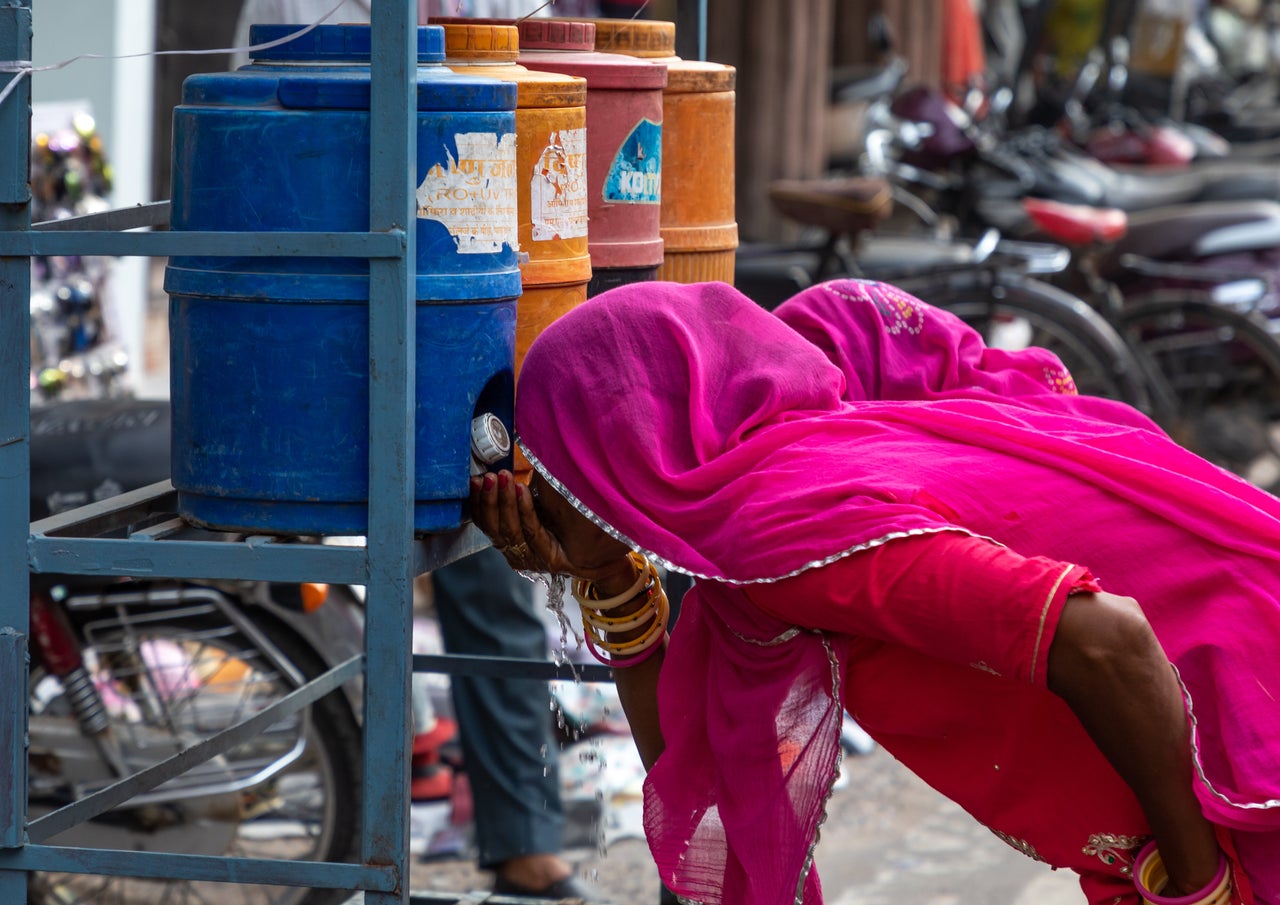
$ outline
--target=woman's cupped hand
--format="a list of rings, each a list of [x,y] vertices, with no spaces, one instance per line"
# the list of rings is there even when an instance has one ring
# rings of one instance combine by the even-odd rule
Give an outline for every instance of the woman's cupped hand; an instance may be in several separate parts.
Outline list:
[[[563,574],[592,581],[629,580],[633,570],[626,557],[628,546],[610,536],[578,511],[535,473],[527,485],[518,481],[509,470],[472,477],[470,488],[471,516],[477,527],[487,536],[514,570]]]

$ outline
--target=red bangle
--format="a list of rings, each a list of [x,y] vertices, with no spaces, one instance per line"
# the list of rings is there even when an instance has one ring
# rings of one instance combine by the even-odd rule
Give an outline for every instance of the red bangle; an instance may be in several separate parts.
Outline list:
[[[640,653],[632,657],[620,659],[606,658],[599,650],[592,639],[590,632],[584,632],[584,639],[589,652],[599,662],[614,669],[632,667],[644,662],[653,656],[655,652],[662,647],[662,640],[657,641]]]

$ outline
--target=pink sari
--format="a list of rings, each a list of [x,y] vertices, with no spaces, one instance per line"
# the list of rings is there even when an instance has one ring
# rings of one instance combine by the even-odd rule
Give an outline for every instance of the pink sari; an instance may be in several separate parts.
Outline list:
[[[663,669],[658,698],[666,750],[646,781],[646,831],[663,880],[687,900],[710,903],[818,903],[822,895],[810,859],[839,755],[840,697],[849,641],[776,619],[750,605],[735,584],[777,580],[902,536],[956,530],[994,539],[1018,551],[1085,565],[1108,590],[1138,597],[1185,684],[1193,719],[1198,794],[1209,818],[1261,840],[1276,855],[1280,813],[1280,613],[1274,591],[1280,579],[1280,502],[1176,446],[1131,409],[1072,395],[1050,356],[990,354],[963,325],[884,287],[848,282],[814,289],[779,313],[802,324],[813,343],[724,284],[638,284],[599,296],[558,320],[534,342],[523,365],[516,418],[521,443],[535,468],[605,528],[666,565],[703,577],[688,597]],[[847,322],[821,314],[833,297],[861,310]],[[945,762],[930,781],[950,794]]]
[[[1054,354],[1037,347],[1014,351],[987,348],[979,335],[950,312],[929,306],[892,285],[860,280],[835,280],[803,292],[774,309],[777,317],[821,349],[846,377],[845,401],[923,401],[950,398],[975,398],[1024,404],[1158,430],[1153,422],[1129,406],[1099,397],[1079,397],[1071,376]]]

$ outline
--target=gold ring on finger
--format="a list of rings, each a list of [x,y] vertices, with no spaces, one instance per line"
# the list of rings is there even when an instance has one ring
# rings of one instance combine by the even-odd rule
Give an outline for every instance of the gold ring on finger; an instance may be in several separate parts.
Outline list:
[[[520,543],[502,548],[501,552],[517,560],[525,560],[529,558],[531,551],[526,541]]]

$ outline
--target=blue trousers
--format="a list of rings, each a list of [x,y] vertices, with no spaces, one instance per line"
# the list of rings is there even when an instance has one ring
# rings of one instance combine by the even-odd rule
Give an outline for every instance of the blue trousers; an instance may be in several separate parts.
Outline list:
[[[565,819],[561,800],[558,767],[559,744],[553,739],[549,689],[545,681],[454,675],[449,681],[474,803],[478,866],[489,870],[519,855],[558,853],[563,845]],[[546,660],[547,654],[545,627],[535,608],[532,584],[512,571],[498,551],[488,548],[432,573],[435,604],[447,653]]]

